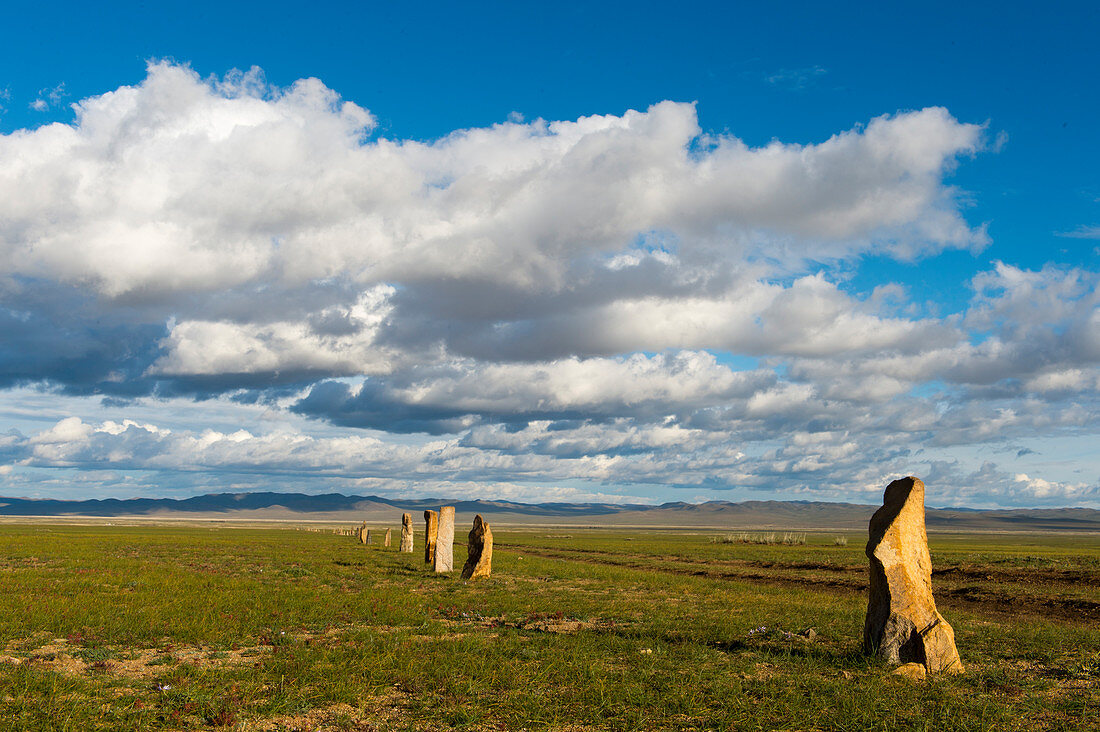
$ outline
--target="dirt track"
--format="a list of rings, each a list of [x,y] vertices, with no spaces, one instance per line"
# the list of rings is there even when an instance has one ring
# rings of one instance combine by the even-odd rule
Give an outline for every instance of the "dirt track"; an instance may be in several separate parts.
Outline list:
[[[954,607],[991,616],[1009,616],[1032,615],[1040,618],[1082,623],[1100,623],[1100,602],[1068,596],[1061,591],[1072,585],[1096,586],[1100,581],[1100,573],[1084,571],[1011,570],[956,566],[933,571],[937,603],[946,607]],[[866,568],[818,563],[732,560],[713,561],[583,549],[560,549],[513,544],[497,544],[499,548],[541,557],[670,574],[788,586],[819,588],[840,593],[861,593],[867,591]],[[1047,594],[1014,593],[984,583],[1010,584],[1017,583],[1045,587]]]

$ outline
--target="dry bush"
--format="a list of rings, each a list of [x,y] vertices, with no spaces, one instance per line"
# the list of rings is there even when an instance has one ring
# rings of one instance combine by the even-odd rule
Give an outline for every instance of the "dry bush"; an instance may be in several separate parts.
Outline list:
[[[757,533],[737,532],[718,537],[712,537],[711,543],[733,544],[772,545],[780,544],[790,546],[807,544],[807,535],[803,532],[785,532],[781,538],[774,532],[761,532]]]

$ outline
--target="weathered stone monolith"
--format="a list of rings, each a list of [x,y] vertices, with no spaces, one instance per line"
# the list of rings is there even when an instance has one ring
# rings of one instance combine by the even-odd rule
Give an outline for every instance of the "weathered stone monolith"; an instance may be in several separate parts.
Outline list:
[[[961,672],[963,668],[955,645],[953,629],[937,611],[931,588],[931,561],[927,543],[923,482],[913,476],[891,482],[885,491],[883,506],[876,511],[870,521],[866,553],[870,561],[870,587],[864,633],[864,650],[894,664],[920,663],[931,673],[942,671]]]
[[[370,529],[365,529],[365,538],[363,543],[370,545],[372,544],[372,533]]]
[[[367,535],[367,530],[365,522],[360,525],[357,531],[358,538],[361,544],[366,544],[368,540]]]
[[[443,506],[439,511],[434,563],[434,571],[438,573],[453,572],[453,548],[455,508],[451,506]]]
[[[483,520],[482,515],[475,515],[473,527],[469,533],[467,546],[468,556],[462,572],[462,579],[471,579],[490,576],[491,566],[493,539],[489,524]]]
[[[409,553],[413,552],[413,536],[412,515],[409,513],[403,513],[402,518],[402,533],[399,547],[399,551],[403,553]]]
[[[425,551],[425,562],[434,565],[438,526],[438,515],[435,511],[425,510],[424,515],[426,526]]]
[[[391,547],[391,539],[392,529],[388,528],[384,534],[383,547]]]

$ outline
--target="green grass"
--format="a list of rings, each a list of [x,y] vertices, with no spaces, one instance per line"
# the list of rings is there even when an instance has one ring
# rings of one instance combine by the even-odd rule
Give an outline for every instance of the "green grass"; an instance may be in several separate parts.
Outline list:
[[[496,531],[492,578],[475,584],[427,571],[420,553],[361,546],[351,537],[284,529],[10,525],[0,527],[0,645],[0,728],[33,730],[262,729],[471,729],[1052,730],[1097,728],[1100,630],[1088,614],[1100,580],[1100,539],[932,535],[935,568],[957,568],[934,579],[969,673],[916,683],[899,679],[858,651],[865,607],[863,539],[853,534],[848,547],[834,544],[836,533],[809,535],[805,546],[721,544],[705,533],[583,530]],[[817,634],[811,642],[797,635],[811,626]]]

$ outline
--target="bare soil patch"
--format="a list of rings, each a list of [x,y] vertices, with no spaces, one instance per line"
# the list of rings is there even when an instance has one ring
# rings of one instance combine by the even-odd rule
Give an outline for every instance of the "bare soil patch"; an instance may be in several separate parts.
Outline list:
[[[272,650],[266,646],[256,646],[225,650],[192,646],[187,647],[173,646],[159,648],[123,649],[108,647],[86,647],[63,638],[56,638],[43,645],[38,645],[23,656],[16,655],[19,648],[35,644],[35,635],[27,639],[21,639],[8,643],[6,655],[0,655],[0,663],[12,665],[29,665],[74,677],[87,673],[97,673],[129,679],[152,679],[163,674],[166,670],[182,664],[200,668],[223,668],[254,665],[260,656]]]
[[[370,700],[357,706],[346,704],[336,704],[292,715],[246,720],[237,728],[245,732],[350,732],[373,732],[398,727],[402,716],[402,693],[395,691],[389,695]]]

